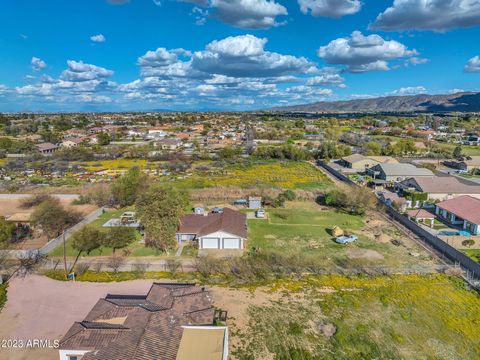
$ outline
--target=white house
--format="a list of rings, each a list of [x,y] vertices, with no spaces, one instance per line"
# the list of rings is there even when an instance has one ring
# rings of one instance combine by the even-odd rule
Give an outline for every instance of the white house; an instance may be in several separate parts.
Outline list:
[[[244,249],[246,238],[247,240],[247,230],[246,215],[231,209],[226,208],[220,213],[206,213],[203,215],[188,214],[183,216],[180,221],[180,226],[176,234],[177,240],[180,244],[189,241],[198,241],[198,249]]]

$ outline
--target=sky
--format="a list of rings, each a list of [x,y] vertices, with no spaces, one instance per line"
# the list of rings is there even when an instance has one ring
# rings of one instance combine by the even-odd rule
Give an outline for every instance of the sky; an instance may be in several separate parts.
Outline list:
[[[266,109],[277,106],[393,95],[434,94],[480,90],[480,0],[42,0],[1,0],[0,5],[0,111],[151,111],[155,110],[198,111],[220,110],[227,111]]]

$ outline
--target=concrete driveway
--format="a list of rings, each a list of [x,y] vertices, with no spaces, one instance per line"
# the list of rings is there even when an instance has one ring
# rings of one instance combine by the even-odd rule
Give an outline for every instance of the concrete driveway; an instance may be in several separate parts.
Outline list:
[[[82,321],[96,302],[108,293],[131,294],[145,294],[150,288],[153,280],[139,280],[117,283],[60,282],[45,277],[32,275],[25,278],[15,278],[10,282],[7,295],[8,299],[7,303],[0,314],[0,340],[21,340],[25,342],[29,339],[48,340],[60,340],[74,321]],[[15,348],[11,349],[0,347],[0,360],[25,360],[34,359],[39,360],[58,359],[58,351],[54,349],[40,349],[36,348],[24,349]]]

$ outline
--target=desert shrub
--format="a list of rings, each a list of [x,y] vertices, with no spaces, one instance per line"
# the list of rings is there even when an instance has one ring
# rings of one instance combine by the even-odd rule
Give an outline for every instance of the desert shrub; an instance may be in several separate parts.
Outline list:
[[[475,240],[471,239],[466,239],[461,242],[462,246],[466,247],[470,247],[474,245],[475,244]]]
[[[172,275],[172,276],[176,276],[176,275],[181,267],[182,266],[181,261],[180,261],[177,259],[167,259],[165,264],[166,268]]]
[[[101,262],[95,262],[92,267],[93,269],[96,273],[100,273],[102,269],[104,264]]]
[[[227,269],[226,264],[227,265],[224,259],[219,259],[209,256],[202,257],[198,257],[195,261],[195,267],[198,273],[202,276],[206,278],[212,275],[217,274],[225,274]]]
[[[37,206],[43,202],[47,200],[50,200],[55,201],[53,197],[47,194],[35,194],[31,196],[26,198],[25,198],[20,201],[20,207],[26,209],[31,208]]]
[[[82,275],[86,273],[89,269],[90,268],[90,264],[88,263],[78,263],[75,267],[75,271],[77,275]]]
[[[137,274],[139,275],[143,275],[147,271],[150,266],[150,264],[148,263],[137,263],[132,266],[132,271]]]
[[[114,273],[117,273],[121,266],[124,265],[125,261],[126,260],[122,257],[118,256],[112,256],[108,258],[107,266],[111,269],[112,269]]]

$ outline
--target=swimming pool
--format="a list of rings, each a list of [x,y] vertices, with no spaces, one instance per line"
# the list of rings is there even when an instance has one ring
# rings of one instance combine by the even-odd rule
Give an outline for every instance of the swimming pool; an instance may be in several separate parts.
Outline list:
[[[444,230],[439,232],[438,231],[438,235],[445,236],[470,236],[472,235],[468,232],[464,230],[454,231]]]

